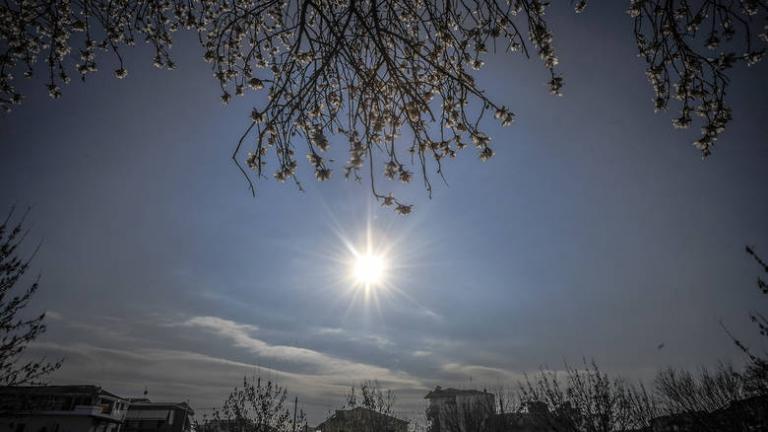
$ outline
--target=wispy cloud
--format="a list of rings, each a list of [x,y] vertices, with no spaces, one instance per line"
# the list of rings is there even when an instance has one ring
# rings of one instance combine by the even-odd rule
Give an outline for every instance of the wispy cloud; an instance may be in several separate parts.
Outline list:
[[[524,377],[522,374],[504,369],[484,366],[480,365],[452,363],[447,363],[442,366],[442,370],[449,375],[456,377],[470,378],[474,381],[485,384],[508,383],[513,383],[521,381]]]
[[[298,396],[315,419],[323,419],[328,410],[339,408],[349,387],[365,380],[376,379],[386,388],[396,391],[403,408],[420,410],[424,392],[436,384],[456,385],[471,376],[478,385],[489,385],[518,378],[516,374],[504,370],[461,361],[440,350],[457,349],[455,343],[441,339],[407,351],[385,336],[365,333],[361,330],[335,327],[313,327],[305,330],[309,340],[323,342],[310,347],[273,342],[276,332],[268,328],[209,315],[171,318],[147,317],[135,321],[100,318],[94,321],[66,320],[67,338],[53,342],[34,344],[30,354],[65,359],[64,367],[53,376],[53,384],[98,384],[116,393],[127,396],[139,396],[147,385],[150,397],[156,400],[191,400],[195,408],[220,407],[228,392],[246,376],[256,375],[276,380]],[[345,347],[362,346],[366,352],[386,348],[387,360],[401,367],[393,368],[377,363],[378,355],[360,356],[345,349],[333,350],[333,346]],[[110,322],[109,331],[104,331],[103,322]],[[76,334],[78,342],[71,343],[71,336]],[[327,351],[319,350],[316,346],[329,347]]]
[[[274,380],[287,387],[292,394],[298,394],[302,403],[315,417],[320,416],[330,408],[339,404],[348,386],[330,383],[314,377],[267,368],[214,356],[184,350],[138,348],[130,349],[105,348],[86,344],[35,343],[30,346],[30,355],[45,355],[51,358],[65,358],[64,366],[50,377],[53,384],[91,384],[100,385],[112,392],[127,397],[141,395],[146,387],[150,398],[156,401],[175,401],[188,400],[200,415],[212,408],[220,408],[228,393],[247,376],[257,375]]]
[[[308,376],[323,377],[329,383],[342,383],[354,384],[357,380],[376,379],[384,383],[406,388],[422,388],[420,381],[406,373],[370,364],[352,361],[310,349],[285,345],[273,345],[252,335],[258,331],[257,327],[213,316],[197,316],[184,321],[178,325],[204,329],[232,342],[235,347],[244,349],[262,358],[274,360],[281,363],[281,368],[288,370],[295,369]]]
[[[46,318],[53,320],[57,320],[58,321],[63,320],[63,315],[60,313],[56,311],[52,310],[49,310],[45,312]]]
[[[384,336],[375,334],[357,332],[335,327],[318,327],[311,330],[311,333],[319,336],[342,339],[349,342],[371,344],[381,348],[392,346],[395,344],[390,339]]]

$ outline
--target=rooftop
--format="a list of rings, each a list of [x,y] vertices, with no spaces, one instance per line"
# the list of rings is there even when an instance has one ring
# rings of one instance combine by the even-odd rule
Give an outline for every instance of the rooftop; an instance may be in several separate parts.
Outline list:
[[[159,410],[178,409],[183,410],[193,416],[194,412],[187,402],[151,402],[149,399],[143,398],[141,399],[132,399],[129,408],[129,415],[131,410]]]
[[[57,385],[53,386],[6,386],[0,387],[0,395],[17,395],[21,394],[26,395],[79,395],[88,396],[93,395],[106,396],[118,399],[125,399],[100,388],[102,387],[92,385]]]
[[[434,390],[429,392],[425,397],[425,399],[429,399],[450,398],[458,396],[485,395],[491,395],[487,391],[471,390],[465,390],[450,388],[444,389],[438,386]]]
[[[364,407],[356,407],[351,409],[343,410],[336,410],[334,414],[323,422],[318,425],[318,428],[322,427],[324,424],[332,422],[336,420],[344,420],[347,415],[352,413],[363,414],[380,418],[385,417],[388,419],[387,422],[393,422],[407,425],[408,421],[397,418],[397,417],[378,412]]]

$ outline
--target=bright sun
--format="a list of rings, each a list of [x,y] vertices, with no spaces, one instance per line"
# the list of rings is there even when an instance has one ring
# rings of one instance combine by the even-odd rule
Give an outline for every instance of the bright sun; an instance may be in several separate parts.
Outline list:
[[[380,284],[384,279],[386,268],[386,263],[383,257],[370,254],[362,254],[357,256],[354,263],[353,274],[357,282],[369,286]]]

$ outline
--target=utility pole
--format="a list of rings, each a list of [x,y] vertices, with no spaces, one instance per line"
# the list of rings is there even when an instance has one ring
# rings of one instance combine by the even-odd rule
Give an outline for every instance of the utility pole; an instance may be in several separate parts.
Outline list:
[[[297,409],[298,397],[296,396],[295,395],[294,403],[293,418],[293,422],[292,431],[295,432],[296,432],[297,411]]]

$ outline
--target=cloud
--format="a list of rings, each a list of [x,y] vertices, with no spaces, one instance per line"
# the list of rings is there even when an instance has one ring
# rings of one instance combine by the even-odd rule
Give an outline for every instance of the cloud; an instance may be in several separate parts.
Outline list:
[[[30,345],[29,355],[34,356],[42,354],[52,358],[64,357],[64,366],[50,377],[51,384],[93,384],[102,386],[109,391],[125,397],[138,397],[147,389],[149,398],[156,401],[177,401],[188,400],[199,415],[207,413],[213,408],[220,408],[229,392],[242,382],[243,377],[256,375],[273,380],[288,388],[291,394],[298,394],[304,407],[317,418],[333,406],[340,404],[348,386],[328,383],[318,379],[300,374],[296,374],[189,351],[166,349],[120,349],[99,347],[87,344],[34,343]]]
[[[320,336],[340,339],[348,342],[352,342],[358,344],[362,343],[374,345],[379,348],[384,348],[394,346],[394,343],[389,338],[379,335],[367,333],[363,333],[355,332],[340,328],[322,327],[318,327],[311,330],[313,334]]]
[[[441,315],[426,307],[420,305],[419,308],[419,312],[423,315],[433,320],[441,322],[445,320],[444,319]]]
[[[322,327],[318,327],[313,330],[314,333],[318,335],[338,335],[346,333],[343,329],[339,328]]]
[[[453,363],[447,363],[442,366],[442,370],[447,374],[458,377],[470,378],[479,383],[491,384],[500,383],[512,383],[520,381],[524,379],[524,375],[503,369],[478,365]]]
[[[258,375],[286,386],[292,395],[297,395],[314,421],[323,419],[328,411],[340,407],[350,386],[371,379],[378,380],[382,387],[396,391],[401,409],[420,411],[425,392],[435,385],[457,385],[472,377],[478,386],[516,381],[520,376],[505,370],[462,361],[449,354],[462,350],[463,345],[448,339],[438,339],[407,350],[383,336],[369,334],[359,330],[334,327],[316,327],[305,330],[308,340],[324,342],[310,347],[272,342],[275,330],[209,315],[177,318],[169,322],[166,318],[118,322],[101,317],[97,322],[68,321],[66,331],[61,333],[59,340],[34,344],[33,353],[46,355],[50,358],[65,358],[64,367],[53,376],[55,384],[98,384],[115,393],[127,396],[140,396],[147,385],[150,399],[159,400],[189,400],[201,415],[205,408],[220,407],[228,393],[247,376]],[[386,345],[387,351],[364,359],[348,357],[343,350],[333,350],[331,340],[343,341],[369,352]],[[105,320],[111,324],[105,334],[102,324]],[[379,360],[390,362],[394,367],[382,366]],[[134,329],[131,333],[124,332],[126,328]],[[78,335],[74,344],[72,337]]]
[[[269,333],[256,326],[211,316],[197,316],[175,322],[142,320],[141,334],[133,335],[111,330],[105,334],[101,326],[94,322],[67,321],[67,331],[58,333],[63,339],[32,343],[27,353],[31,357],[64,358],[64,367],[51,376],[51,384],[95,384],[126,397],[139,397],[147,386],[151,399],[174,401],[189,400],[198,413],[204,414],[206,409],[221,406],[225,398],[234,387],[242,382],[243,377],[256,375],[276,381],[298,397],[313,420],[323,419],[329,410],[340,408],[350,387],[366,380],[378,380],[384,388],[391,389],[406,396],[404,403],[410,403],[407,396],[413,394],[421,396],[410,398],[418,402],[426,388],[420,380],[405,372],[362,362],[358,362],[306,348],[269,343],[255,336],[257,332]],[[183,337],[177,332],[159,332],[157,327],[168,329],[185,327],[196,331]],[[234,351],[212,346],[209,334],[216,335],[221,344],[232,346]],[[329,331],[329,335],[343,337],[344,332]],[[124,321],[120,327],[136,322]],[[245,351],[246,355],[238,354],[237,350]],[[76,333],[78,342],[71,340]],[[263,367],[266,362],[272,367]]]
[[[254,326],[212,316],[197,316],[178,324],[182,326],[200,328],[206,330],[232,342],[235,347],[242,348],[262,358],[276,361],[281,363],[281,368],[304,374],[308,376],[322,377],[326,382],[353,384],[359,380],[375,379],[387,384],[405,388],[423,388],[422,384],[415,378],[402,371],[395,371],[375,365],[347,360],[307,348],[283,345],[274,345],[251,335],[259,329]]]
[[[45,314],[46,318],[52,320],[63,320],[63,315],[60,313],[56,311],[52,310],[49,310],[45,312]]]
[[[242,331],[247,332],[254,332],[259,330],[259,327],[247,324],[236,323],[236,322],[212,316],[197,316],[183,322],[182,325],[192,327],[197,326],[202,327],[215,328],[225,330],[238,332]]]

